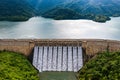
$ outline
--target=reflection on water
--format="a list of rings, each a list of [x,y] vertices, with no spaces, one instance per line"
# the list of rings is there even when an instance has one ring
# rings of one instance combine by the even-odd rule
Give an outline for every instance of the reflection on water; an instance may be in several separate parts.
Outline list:
[[[10,38],[16,38],[14,39],[21,38],[31,38],[48,39],[71,39],[92,38],[107,39],[111,39],[120,40],[120,35],[119,37],[120,29],[120,17],[114,18],[112,18],[112,20],[105,23],[100,23],[94,22],[90,20],[56,20],[48,19],[40,17],[34,17],[29,20],[30,21],[22,22],[15,22],[1,21],[0,24],[0,37],[1,39]]]

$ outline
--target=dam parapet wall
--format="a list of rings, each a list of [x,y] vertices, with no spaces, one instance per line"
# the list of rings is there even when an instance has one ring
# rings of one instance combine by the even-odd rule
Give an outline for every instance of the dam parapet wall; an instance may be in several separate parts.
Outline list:
[[[9,51],[18,52],[23,54],[27,56],[28,56],[32,53],[35,46],[82,46],[83,51],[84,61],[88,60],[92,57],[99,53],[107,51],[111,52],[115,52],[120,51],[120,41],[112,40],[95,39],[0,39],[0,49],[1,51],[5,50]]]

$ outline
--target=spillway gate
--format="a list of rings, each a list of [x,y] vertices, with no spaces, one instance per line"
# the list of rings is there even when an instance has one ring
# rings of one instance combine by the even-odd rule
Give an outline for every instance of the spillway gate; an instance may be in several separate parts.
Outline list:
[[[35,46],[34,49],[33,61],[33,65],[40,71],[38,72],[49,71],[72,71],[76,72],[80,70],[83,65],[83,60],[82,51],[82,47],[80,46]]]

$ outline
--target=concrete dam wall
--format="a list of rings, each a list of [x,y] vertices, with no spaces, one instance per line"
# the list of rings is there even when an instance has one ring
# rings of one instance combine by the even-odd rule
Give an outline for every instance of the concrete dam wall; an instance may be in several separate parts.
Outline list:
[[[98,53],[104,52],[107,51],[113,52],[120,51],[120,41],[110,40],[94,39],[51,39],[53,40],[45,39],[0,39],[0,49],[1,51],[4,50],[10,51],[17,52],[21,53],[27,56],[28,56],[33,53],[35,45],[36,46],[80,46],[82,47],[83,55],[83,62],[87,61],[88,60],[92,58],[90,57],[92,57]]]
[[[34,49],[33,64],[39,71],[39,72],[46,71],[72,71],[76,72],[80,70],[82,68],[83,64],[82,48],[81,46],[36,46]]]

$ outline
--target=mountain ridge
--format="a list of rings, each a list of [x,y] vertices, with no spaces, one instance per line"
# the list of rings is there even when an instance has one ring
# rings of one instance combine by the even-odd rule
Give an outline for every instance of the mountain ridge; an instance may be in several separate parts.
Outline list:
[[[60,14],[57,14],[56,16],[56,12],[57,10],[57,13],[62,12],[58,9],[62,8],[60,9],[64,9],[68,10],[68,9],[72,10],[71,12],[72,14],[74,10],[74,13],[78,13],[85,16],[84,19],[86,19],[87,16],[86,15],[94,15],[94,16],[92,19],[91,16],[88,16],[87,20],[88,19],[98,22],[105,22],[111,19],[109,18],[112,17],[116,17],[120,16],[120,8],[119,10],[120,4],[119,5],[120,1],[120,0],[114,0],[116,1],[112,0],[58,0],[60,1],[56,0],[50,0],[52,1],[46,0],[39,0],[41,1],[41,5],[38,8],[38,12],[40,11],[39,15],[47,18],[51,18],[55,19],[59,17],[60,16],[64,16],[63,15],[63,12],[62,15]],[[77,14],[72,17],[68,17],[67,15],[68,19],[74,19],[74,16],[77,16]],[[66,15],[65,17],[59,19],[66,19]],[[80,20],[81,18],[82,20],[82,18],[78,16]],[[45,7],[40,7],[43,5]],[[53,15],[55,15],[55,16],[52,17],[52,16]],[[45,4],[50,4],[48,5],[47,5]],[[49,5],[51,4],[53,5]],[[64,14],[66,14],[65,12]],[[47,8],[48,7],[50,8]]]
[[[27,0],[0,0],[0,19],[1,21],[5,20],[12,21],[25,21],[29,19],[29,18],[34,16],[35,14],[34,15],[35,12],[32,6],[28,4]]]
[[[47,18],[51,18],[59,20],[64,19],[89,19],[98,22],[105,22],[111,19],[109,18],[112,17],[116,17],[120,16],[120,8],[119,10],[120,4],[120,0],[74,0],[76,1],[72,0],[20,0],[1,0],[0,3],[0,20],[20,21],[28,20],[30,18],[34,16],[42,16]],[[57,14],[60,13],[62,14]],[[63,11],[60,11],[61,10]]]
[[[85,19],[92,20],[98,22],[105,22],[109,20],[110,20],[110,18],[106,16],[102,15],[86,14],[81,14],[71,9],[67,8],[56,8],[58,9],[53,9],[48,11],[48,12],[43,13],[41,16],[47,18],[52,18],[56,20],[64,20],[71,19],[73,20],[78,19]]]

